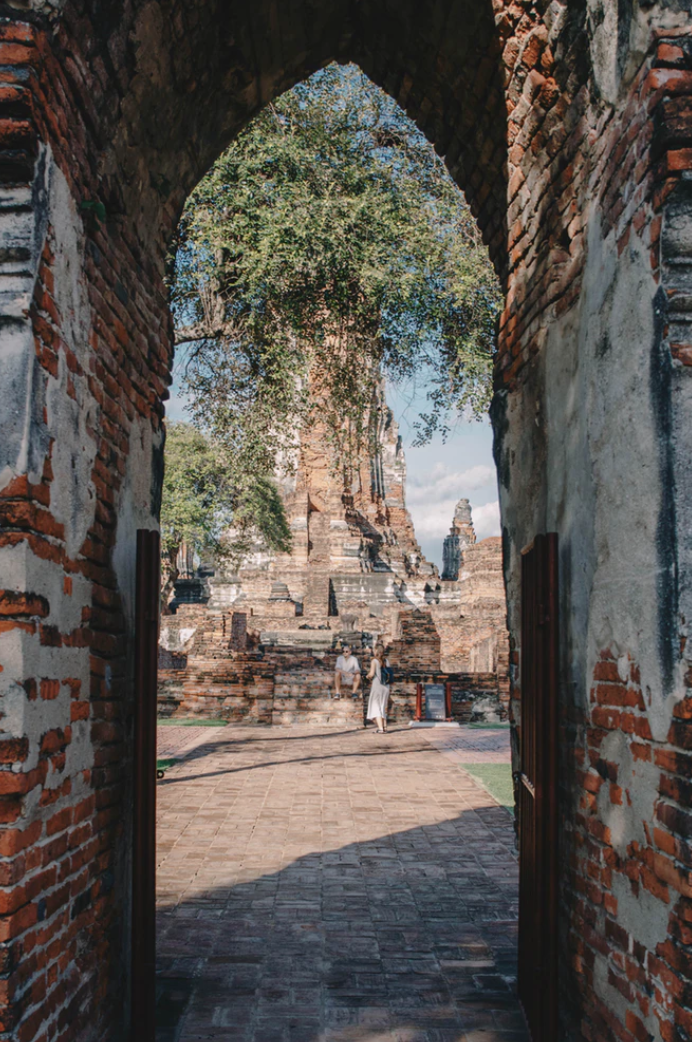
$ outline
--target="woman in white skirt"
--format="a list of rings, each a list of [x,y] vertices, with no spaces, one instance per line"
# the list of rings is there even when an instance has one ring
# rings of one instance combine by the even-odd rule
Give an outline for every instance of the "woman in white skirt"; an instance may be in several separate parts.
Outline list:
[[[368,673],[368,679],[372,679],[366,719],[375,721],[377,725],[377,733],[386,733],[387,705],[390,691],[390,687],[382,682],[382,667],[390,665],[385,658],[384,645],[378,644],[375,649]]]

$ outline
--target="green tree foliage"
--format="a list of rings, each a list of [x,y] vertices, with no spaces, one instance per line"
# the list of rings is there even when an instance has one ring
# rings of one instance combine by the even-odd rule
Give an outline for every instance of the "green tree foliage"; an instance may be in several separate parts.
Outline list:
[[[166,459],[160,523],[165,570],[162,597],[166,604],[177,576],[176,558],[183,543],[203,555],[210,552],[217,558],[236,558],[248,550],[250,537],[258,530],[268,546],[278,550],[287,550],[290,545],[290,533],[277,488],[273,482],[262,477],[239,472],[221,444],[189,424],[175,422],[167,427]]]
[[[394,381],[420,375],[428,387],[432,408],[420,418],[419,433],[423,439],[447,425],[450,414],[462,409],[480,417],[489,400],[495,325],[500,303],[499,288],[470,209],[431,145],[391,98],[368,81],[355,67],[331,65],[269,105],[234,141],[190,196],[181,221],[172,294],[178,342],[188,344],[186,389],[191,398],[193,421],[216,432],[254,473],[271,474],[295,426],[310,421],[310,401],[317,383],[320,419],[327,424],[343,460],[360,447],[383,374]]]

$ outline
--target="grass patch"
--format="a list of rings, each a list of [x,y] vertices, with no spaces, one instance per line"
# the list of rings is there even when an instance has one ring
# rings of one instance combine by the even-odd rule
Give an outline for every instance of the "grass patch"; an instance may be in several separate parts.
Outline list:
[[[165,771],[169,769],[175,765],[180,762],[177,758],[164,758],[162,759],[157,759],[156,764],[156,769]]]
[[[514,811],[514,793],[511,764],[482,763],[480,764],[462,764],[463,769],[473,776],[499,803],[510,811]]]
[[[227,722],[222,720],[199,718],[174,718],[166,717],[157,719],[157,726],[196,726],[223,727],[227,726]]]

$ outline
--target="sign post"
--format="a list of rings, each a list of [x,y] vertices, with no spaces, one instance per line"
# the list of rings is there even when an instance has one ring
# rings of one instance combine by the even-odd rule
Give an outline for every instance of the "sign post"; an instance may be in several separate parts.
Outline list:
[[[453,721],[452,710],[452,685],[450,681],[443,678],[441,682],[417,683],[416,688],[416,703],[414,717],[409,723],[409,727],[432,727],[436,726],[453,727],[460,726]]]
[[[440,683],[429,683],[425,685],[425,719],[431,721],[442,722],[446,721],[447,716],[446,707],[446,696],[445,685]]]

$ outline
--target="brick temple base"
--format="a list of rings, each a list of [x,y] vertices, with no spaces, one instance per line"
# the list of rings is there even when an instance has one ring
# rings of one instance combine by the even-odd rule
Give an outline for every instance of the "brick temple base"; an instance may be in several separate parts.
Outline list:
[[[247,724],[280,724],[308,723],[334,725],[362,722],[370,684],[364,677],[359,699],[353,700],[346,691],[339,702],[334,699],[334,668],[338,652],[334,650],[318,655],[295,648],[274,649],[205,658],[197,657],[190,664],[181,656],[176,668],[161,668],[159,672],[159,715],[166,717],[202,717]],[[454,674],[409,672],[403,676],[396,674],[390,697],[389,719],[407,722],[415,716],[417,683],[451,683],[453,718],[461,723],[507,720],[508,714],[508,691],[496,674]]]

